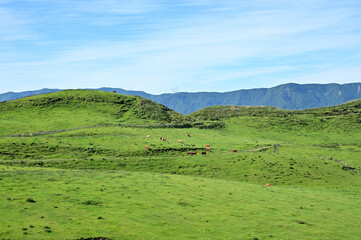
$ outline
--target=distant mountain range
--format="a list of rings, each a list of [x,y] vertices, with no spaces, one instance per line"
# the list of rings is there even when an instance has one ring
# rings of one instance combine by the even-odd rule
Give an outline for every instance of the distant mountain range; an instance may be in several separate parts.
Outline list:
[[[103,88],[93,89],[108,92],[117,91],[117,93],[127,95],[135,95],[150,99],[158,103],[160,103],[180,113],[188,114],[203,108],[215,105],[228,105],[251,106],[271,106],[289,110],[306,109],[318,107],[322,107],[336,105],[344,103],[348,101],[361,98],[361,81],[360,83],[338,84],[301,84],[289,83],[270,88],[261,88],[220,93],[218,92],[201,92],[193,93],[183,92],[154,95],[141,91],[129,91],[118,88]],[[63,89],[40,89],[42,90],[19,92],[20,93],[9,92],[0,94],[0,102],[7,101],[28,96],[60,91]]]

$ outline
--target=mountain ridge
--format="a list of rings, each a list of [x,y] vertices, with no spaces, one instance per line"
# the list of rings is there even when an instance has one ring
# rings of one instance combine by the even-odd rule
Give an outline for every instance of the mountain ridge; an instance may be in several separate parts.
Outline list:
[[[125,95],[134,95],[149,99],[156,102],[164,105],[182,114],[188,114],[204,108],[216,105],[256,106],[270,106],[290,110],[296,110],[330,106],[337,105],[353,100],[361,98],[361,82],[356,83],[338,84],[337,83],[323,84],[306,84],[288,83],[269,88],[244,89],[227,92],[187,92],[167,93],[156,95],[150,94],[143,91],[131,91],[118,88],[104,87],[91,90],[97,90],[109,92],[117,91],[117,93]],[[9,92],[0,94],[0,102],[11,100],[23,97],[45,93],[62,91],[64,89],[49,89],[45,88],[40,90],[20,92],[19,93]]]

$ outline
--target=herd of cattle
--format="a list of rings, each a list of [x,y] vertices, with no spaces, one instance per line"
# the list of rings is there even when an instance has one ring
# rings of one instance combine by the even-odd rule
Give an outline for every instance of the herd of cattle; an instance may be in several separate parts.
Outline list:
[[[206,155],[208,153],[206,151],[209,151],[208,152],[212,151],[211,150],[210,144],[206,144],[205,146],[205,150],[207,150],[201,152],[202,155]],[[197,152],[193,151],[188,151],[187,150],[186,155],[197,155]],[[162,137],[160,137],[161,142],[162,141],[166,141],[166,138]],[[150,149],[148,145],[145,145],[145,147],[149,152],[150,150]],[[237,150],[236,149],[232,149],[231,152],[237,152]],[[182,140],[178,140],[179,143],[184,143],[184,141]],[[152,137],[149,135],[147,135],[147,138],[149,139]],[[187,137],[191,137],[190,134],[187,134]]]

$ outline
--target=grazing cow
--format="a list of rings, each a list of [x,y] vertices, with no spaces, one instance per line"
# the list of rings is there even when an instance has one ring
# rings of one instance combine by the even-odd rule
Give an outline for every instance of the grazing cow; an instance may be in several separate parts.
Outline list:
[[[178,140],[179,143],[183,143],[183,140]]]
[[[187,134],[187,137],[191,137],[191,135],[189,134]]]
[[[150,138],[152,137],[149,135],[147,135],[148,140]]]
[[[208,147],[205,149],[210,152],[212,150],[210,149],[212,148]]]
[[[272,186],[268,183],[265,185],[268,187]]]
[[[162,141],[166,141],[166,138],[162,138]]]
[[[210,147],[210,144],[206,144],[205,147]]]
[[[113,93],[114,93],[118,92],[114,90]]]
[[[230,150],[233,152],[237,152],[237,150],[235,149]]]
[[[206,152],[204,151],[200,153],[203,155],[206,155]]]
[[[197,153],[198,152],[189,151],[185,154],[190,155],[196,155]]]
[[[150,150],[150,149],[146,144],[145,147],[149,152]]]

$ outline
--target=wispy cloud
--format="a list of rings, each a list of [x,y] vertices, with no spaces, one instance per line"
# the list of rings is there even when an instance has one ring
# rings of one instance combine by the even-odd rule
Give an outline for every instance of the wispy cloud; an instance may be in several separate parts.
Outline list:
[[[128,1],[104,0],[100,1],[96,0],[92,0],[88,1],[75,1],[77,2],[71,1],[72,9],[75,5],[75,10],[80,11],[103,14],[104,13],[111,14],[130,15],[139,14],[143,14],[157,9],[161,5],[155,2],[157,1],[137,0]]]
[[[0,56],[8,54],[14,49],[22,54],[0,64],[0,71],[5,71],[7,79],[18,81],[22,78],[44,87],[99,87],[104,85],[143,90],[154,93],[169,92],[175,89],[182,91],[222,90],[226,91],[241,88],[268,86],[292,81],[311,82],[320,77],[343,81],[339,78],[331,77],[332,69],[338,69],[338,73],[348,71],[350,81],[356,81],[361,67],[361,27],[357,23],[361,21],[360,1],[351,0],[339,2],[327,0],[294,2],[280,0],[271,2],[258,0],[245,2],[200,0],[194,1],[148,1],[144,0],[132,1],[63,1],[52,4],[42,0],[28,0],[25,5],[12,5],[13,12],[20,12],[31,5],[38,9],[19,17],[9,11],[5,12],[9,15],[0,17],[5,27],[0,24],[0,36],[7,34],[5,29],[22,29],[39,34],[37,39],[29,40],[22,46],[12,45],[0,52]],[[27,24],[24,18],[34,16],[31,24]],[[318,82],[329,81],[321,78]],[[14,40],[17,34],[12,34]],[[44,15],[38,16],[39,11]]]
[[[7,8],[1,7],[1,4],[0,6],[0,41],[5,41],[28,40],[32,40],[35,38],[34,33],[30,31],[27,27],[27,20],[22,18],[22,16],[18,13]]]

